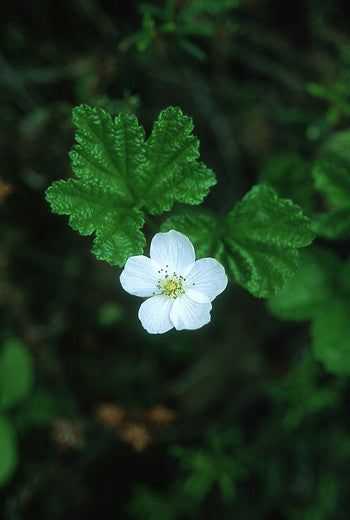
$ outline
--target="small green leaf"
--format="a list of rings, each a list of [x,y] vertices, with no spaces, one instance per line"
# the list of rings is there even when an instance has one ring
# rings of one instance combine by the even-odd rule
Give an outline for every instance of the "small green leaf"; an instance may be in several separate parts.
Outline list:
[[[203,210],[190,209],[180,215],[176,215],[168,218],[162,225],[161,230],[165,232],[173,229],[186,235],[191,241],[195,248],[197,258],[210,257],[214,257],[220,260],[223,250],[223,246],[218,233],[218,223],[214,214]]]
[[[27,397],[32,387],[33,379],[33,370],[31,358],[24,344],[19,339],[9,339],[4,343],[2,351],[0,355],[0,409],[3,410],[11,407],[17,404]]]
[[[18,462],[18,457],[17,446],[14,429],[10,421],[4,416],[0,416],[0,486],[7,484],[17,466]]]
[[[147,210],[152,214],[158,214],[170,210],[175,201],[198,205],[208,193],[211,186],[216,183],[214,173],[203,164],[197,161],[199,154],[199,140],[192,135],[193,125],[191,118],[183,115],[181,110],[176,107],[169,107],[161,113],[146,144],[146,153],[147,161],[142,179],[141,188]]]
[[[302,210],[290,200],[280,199],[272,188],[262,185],[257,185],[250,191],[228,216],[223,226],[222,235],[225,246],[224,258],[231,277],[257,297],[269,297],[278,291],[289,277],[296,273],[298,266],[298,248],[307,246],[311,243],[314,237],[309,219],[303,215]]]
[[[313,341],[313,351],[316,359],[320,361],[329,372],[339,375],[350,375],[350,347],[349,324],[350,307],[347,299],[341,299],[337,300],[333,298],[332,303],[317,313],[311,327],[311,333]]]

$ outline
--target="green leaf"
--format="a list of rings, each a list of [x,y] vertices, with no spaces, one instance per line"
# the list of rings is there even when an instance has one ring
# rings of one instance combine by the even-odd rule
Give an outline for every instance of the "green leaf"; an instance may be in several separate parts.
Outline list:
[[[350,308],[348,299],[339,299],[333,298],[332,303],[317,313],[311,327],[311,333],[313,341],[313,351],[316,359],[320,361],[329,372],[339,375],[350,374],[350,346],[349,323]]]
[[[76,138],[77,142],[70,155],[77,179],[55,181],[47,190],[46,197],[55,213],[70,215],[70,225],[84,235],[96,234],[93,251],[99,259],[123,266],[129,256],[141,254],[146,240],[140,230],[145,222],[141,208],[145,208],[151,213],[159,213],[170,209],[175,201],[198,205],[215,182],[214,174],[204,164],[197,161],[199,142],[192,134],[193,125],[191,118],[184,116],[179,108],[170,107],[161,113],[146,144],[144,129],[138,125],[136,117],[122,113],[114,120],[102,109],[81,105],[73,110],[73,118],[77,128]]]
[[[197,258],[210,257],[214,257],[220,260],[224,247],[220,239],[218,232],[218,223],[215,215],[209,212],[202,210],[191,209],[180,215],[176,215],[168,218],[162,225],[161,230],[165,232],[173,229],[186,235],[191,241],[195,248]]]
[[[11,423],[6,417],[0,415],[0,485],[2,486],[6,484],[9,480],[13,474],[17,466],[18,462],[18,458],[17,445],[15,436],[15,432]]]
[[[176,107],[170,107],[161,113],[146,144],[146,154],[147,160],[141,184],[141,191],[144,195],[145,206],[151,214],[158,214],[170,210],[175,201],[192,204],[199,204],[208,193],[211,186],[216,183],[214,173],[203,164],[197,161],[199,154],[199,140],[192,135],[193,125],[191,118],[183,115],[181,110]]]
[[[106,260],[112,264],[124,265],[129,256],[141,254],[146,241],[140,229],[144,222],[142,212],[131,207],[123,206],[123,201],[117,196],[97,186],[86,184],[74,179],[66,181],[61,180],[54,182],[47,192],[46,198],[51,204],[53,212],[70,215],[69,222],[72,228],[79,231],[83,235],[90,235],[95,231],[96,235],[92,252],[101,260]]]
[[[337,277],[342,268],[341,263],[336,256],[326,249],[317,247],[301,252],[300,259],[300,268],[297,272],[284,286],[279,292],[268,300],[268,306],[271,312],[276,316],[281,319],[297,321],[306,321],[312,319],[319,310],[327,307],[332,300]]]
[[[9,339],[4,343],[2,351],[0,355],[0,409],[3,410],[12,407],[20,402],[27,397],[31,390],[33,381],[33,370],[31,358],[24,344],[19,339]]]
[[[290,200],[280,199],[272,188],[262,185],[257,185],[250,191],[228,216],[223,225],[222,235],[225,246],[224,258],[231,277],[257,297],[268,297],[277,292],[289,277],[296,273],[298,266],[298,248],[307,246],[311,243],[314,237],[309,219],[303,215],[302,210]]]
[[[77,128],[76,136],[77,144],[73,148],[70,154],[72,161],[72,168],[78,177],[94,187],[99,188],[109,194],[118,194],[126,204],[136,201],[133,192],[133,187],[141,174],[144,161],[144,129],[139,125],[135,116],[121,113],[114,121],[105,111],[99,108],[92,108],[86,105],[81,105],[73,109],[73,120]]]

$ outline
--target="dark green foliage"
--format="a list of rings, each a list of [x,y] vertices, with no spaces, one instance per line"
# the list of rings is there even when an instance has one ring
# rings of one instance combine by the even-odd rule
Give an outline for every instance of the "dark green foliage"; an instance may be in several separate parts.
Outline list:
[[[16,405],[28,396],[32,386],[33,380],[33,374],[32,361],[28,353],[26,348],[20,340],[16,339],[8,339],[3,345],[0,360],[0,410],[3,411]]]
[[[275,315],[283,319],[301,321],[312,320],[311,329],[312,347],[316,359],[322,362],[329,372],[337,374],[350,374],[350,340],[348,332],[348,321],[350,297],[348,271],[348,261],[345,265],[337,257],[326,250],[315,248],[303,254],[301,267],[299,271],[276,296],[269,300],[269,307]]]
[[[142,28],[119,43],[119,51],[126,52],[134,45],[139,52],[147,51],[157,40],[165,38],[168,43],[173,41],[180,50],[200,61],[206,61],[207,57],[205,50],[192,39],[197,37],[212,38],[218,34],[219,30],[217,22],[220,21],[220,28],[224,27],[227,32],[234,34],[238,28],[238,22],[230,17],[239,4],[238,0],[188,0],[180,5],[173,0],[167,0],[160,6],[153,3],[140,2],[137,7],[139,12],[143,15]]]
[[[316,314],[311,326],[311,333],[315,358],[322,362],[327,370],[332,373],[341,375],[345,374],[350,375],[350,340],[348,332],[349,328],[349,313],[350,309],[349,300],[350,294],[345,298],[333,298],[332,305],[328,305],[323,308]]]
[[[307,89],[310,94],[318,98],[328,102],[329,107],[327,113],[327,119],[331,125],[336,125],[340,120],[342,116],[350,116],[349,78],[346,72],[342,72],[330,83],[324,85],[317,83],[310,83],[307,85]]]
[[[202,501],[214,487],[217,487],[223,500],[226,501],[231,501],[235,498],[236,492],[236,488],[235,484],[246,472],[244,466],[244,453],[241,448],[242,442],[241,437],[237,431],[216,432],[210,429],[207,433],[203,448],[199,449],[186,448],[178,445],[171,447],[171,454],[179,459],[179,469],[183,471],[187,475],[184,483],[184,494],[196,501]]]
[[[316,189],[322,194],[327,205],[325,213],[315,215],[315,220],[314,229],[320,235],[330,239],[346,239],[350,237],[350,131],[343,131],[335,134],[330,138],[320,150],[319,157],[313,169],[313,175]]]
[[[18,461],[18,452],[16,440],[16,434],[11,422],[4,416],[0,416],[0,482],[0,486],[6,484],[12,475],[17,465]]]
[[[0,355],[0,486],[6,484],[15,470],[18,463],[18,452],[15,428],[7,415],[8,411],[15,407],[27,398],[32,388],[33,380],[33,372],[32,361],[24,344],[18,338],[9,338],[3,343]]]
[[[326,384],[322,383],[322,372],[319,366],[315,361],[310,352],[306,351],[303,355],[301,359],[295,361],[288,374],[281,380],[270,381],[265,385],[268,393],[275,405],[279,408],[279,412],[282,419],[282,426],[284,430],[291,431],[296,429],[314,415],[329,409],[334,409],[337,405],[339,401],[339,394],[345,383],[339,379]]]
[[[283,198],[288,198],[301,207],[307,213],[313,210],[314,202],[314,193],[313,180],[311,174],[312,165],[307,160],[295,154],[283,154],[269,157],[267,161],[264,165],[260,173],[260,182],[268,185],[275,189],[279,196]]]
[[[272,298],[268,300],[269,307],[275,315],[282,319],[301,321],[305,321],[313,318],[320,308],[327,306],[330,299],[337,290],[336,284],[338,275],[341,269],[341,263],[336,256],[326,249],[318,247],[315,247],[302,252],[301,257],[300,268],[294,277],[283,287],[279,293]]]

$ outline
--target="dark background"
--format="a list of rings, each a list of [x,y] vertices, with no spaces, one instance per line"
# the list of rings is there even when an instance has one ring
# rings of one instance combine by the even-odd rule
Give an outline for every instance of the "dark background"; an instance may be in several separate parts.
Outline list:
[[[270,315],[264,303],[233,283],[214,303],[211,323],[199,331],[173,332],[157,337],[146,334],[137,319],[138,299],[123,293],[119,283],[120,269],[96,260],[90,251],[92,239],[80,236],[67,225],[67,218],[52,214],[43,194],[52,181],[72,175],[68,155],[74,139],[71,109],[82,102],[107,109],[113,116],[124,110],[136,114],[148,133],[161,110],[173,104],[192,117],[201,143],[201,159],[216,172],[218,182],[203,205],[224,215],[264,175],[275,158],[297,156],[307,168],[323,138],[348,126],[347,92],[350,85],[350,4],[346,2],[244,0],[229,9],[219,2],[174,1],[174,12],[168,17],[172,2],[153,2],[160,14],[138,1],[14,1],[1,6],[0,99],[0,221],[0,324],[3,338],[14,335],[23,341],[34,360],[35,380],[32,396],[12,413],[19,441],[20,462],[14,476],[0,491],[1,517],[5,520],[53,519],[134,518],[143,520],[208,519],[320,520],[349,518],[349,431],[347,382],[328,374],[311,358],[308,325],[279,321]],[[298,185],[305,212],[310,211],[307,173]],[[309,407],[308,397],[334,391],[334,397]],[[322,98],[310,93],[310,83],[324,86],[331,94]],[[191,5],[208,4],[200,13],[182,14]],[[289,198],[288,179],[280,194]],[[342,255],[349,251],[348,244],[341,244]]]

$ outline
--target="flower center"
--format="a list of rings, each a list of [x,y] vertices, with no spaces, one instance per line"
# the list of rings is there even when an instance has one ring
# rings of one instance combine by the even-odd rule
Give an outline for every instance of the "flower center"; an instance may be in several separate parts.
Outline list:
[[[157,288],[161,290],[161,294],[163,294],[167,296],[175,299],[184,293],[183,282],[186,280],[180,275],[179,277],[175,272],[170,276],[167,270],[160,269],[159,273],[162,274],[164,273],[164,278],[160,278],[157,284]]]

